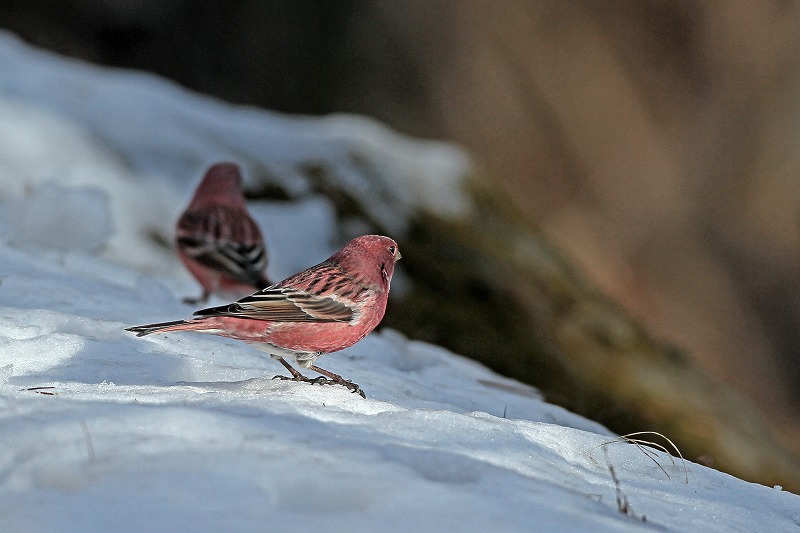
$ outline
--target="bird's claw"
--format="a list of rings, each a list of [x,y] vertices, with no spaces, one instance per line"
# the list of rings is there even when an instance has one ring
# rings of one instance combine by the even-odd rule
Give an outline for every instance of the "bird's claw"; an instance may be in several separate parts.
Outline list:
[[[366,399],[366,395],[360,386],[348,380],[343,379],[340,381],[334,379],[330,379],[323,376],[321,376],[311,379],[306,379],[305,381],[311,384],[328,385],[342,385],[353,393],[356,393]]]
[[[337,380],[325,378],[321,376],[316,378],[309,380],[309,383],[315,384],[326,385],[339,385],[343,386],[349,390],[353,393],[357,393],[366,399],[366,396],[364,392],[360,387],[360,386],[348,380],[337,381]]]
[[[331,379],[326,378],[322,376],[317,377],[312,379],[308,379],[307,382],[311,384],[328,385],[332,385],[337,384],[337,382]]]
[[[295,377],[279,375],[275,375],[272,379],[274,380],[276,379],[288,381],[309,381],[309,379],[304,376],[300,375],[299,377]]]
[[[294,377],[279,375],[275,375],[272,379],[278,379],[288,381],[292,381],[305,382],[310,384],[327,385],[342,385],[353,393],[359,394],[362,398],[366,399],[366,395],[360,386],[348,380],[339,381],[321,376],[312,379],[301,375]]]
[[[360,387],[360,386],[348,380],[344,380],[340,384],[347,388],[353,393],[359,394],[362,398],[366,399],[366,396],[364,392]]]

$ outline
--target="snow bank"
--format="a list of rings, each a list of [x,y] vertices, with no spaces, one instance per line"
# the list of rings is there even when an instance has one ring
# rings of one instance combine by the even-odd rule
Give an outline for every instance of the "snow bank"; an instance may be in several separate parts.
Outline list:
[[[7,531],[640,531],[642,527],[683,531],[796,531],[800,526],[800,498],[779,489],[754,485],[689,462],[684,466],[660,455],[657,464],[632,445],[599,446],[611,438],[605,428],[544,402],[535,391],[447,351],[383,329],[343,352],[322,358],[318,364],[360,383],[368,400],[340,388],[271,380],[282,368],[249,345],[188,332],[136,338],[122,329],[133,324],[190,316],[180,297],[197,291],[168,248],[149,238],[153,232],[166,238],[204,165],[216,159],[232,159],[267,168],[291,190],[302,191],[306,177],[296,170],[301,163],[324,160],[346,187],[360,188],[401,229],[404,211],[425,197],[445,205],[428,187],[454,199],[453,212],[469,208],[457,199],[467,160],[453,147],[403,138],[368,120],[350,117],[292,118],[224,104],[192,94],[152,76],[100,69],[31,50],[9,35],[0,36],[0,310],[0,525]],[[253,210],[265,233],[274,259],[270,273],[278,279],[325,258],[336,244],[334,212],[325,197],[301,194],[295,203],[254,203]],[[628,500],[632,513],[618,513],[617,496]]]

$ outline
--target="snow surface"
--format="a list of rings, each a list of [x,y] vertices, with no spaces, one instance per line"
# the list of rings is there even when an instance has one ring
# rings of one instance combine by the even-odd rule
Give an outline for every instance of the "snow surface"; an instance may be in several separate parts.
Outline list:
[[[154,243],[152,233],[169,239],[172,225],[207,163],[231,158],[248,169],[271,168],[269,175],[298,193],[297,201],[252,203],[273,258],[269,273],[277,279],[322,260],[341,243],[332,207],[325,198],[309,194],[297,162],[326,162],[340,182],[375,200],[375,210],[402,236],[404,213],[427,201],[460,216],[470,208],[457,186],[469,169],[468,158],[454,146],[403,138],[368,119],[342,116],[323,119],[285,117],[256,109],[230,106],[186,91],[150,75],[94,67],[33,50],[6,33],[0,37],[0,531],[610,531],[800,531],[800,496],[750,483],[693,463],[672,462],[662,454],[655,463],[630,444],[601,445],[612,438],[605,428],[543,401],[536,391],[445,350],[383,328],[349,349],[320,359],[318,364],[358,382],[369,396],[365,400],[340,387],[303,384],[269,379],[283,368],[247,344],[188,332],[136,338],[122,328],[140,323],[187,317],[192,312],[179,298],[199,291],[167,247]],[[628,515],[618,512],[618,494],[633,510]]]

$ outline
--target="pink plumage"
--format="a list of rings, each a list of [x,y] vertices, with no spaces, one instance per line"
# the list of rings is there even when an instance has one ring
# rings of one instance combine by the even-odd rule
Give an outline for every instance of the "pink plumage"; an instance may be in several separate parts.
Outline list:
[[[240,297],[271,284],[263,273],[267,263],[267,254],[262,235],[256,223],[249,215],[241,188],[241,175],[238,165],[222,161],[210,167],[199,184],[189,205],[176,223],[176,247],[180,259],[201,285],[203,292],[199,298],[185,298],[184,302],[192,304],[203,303],[214,293],[230,298]]]
[[[192,331],[215,334],[244,341],[268,352],[289,370],[295,380],[319,383],[338,383],[364,396],[359,386],[313,364],[319,356],[347,348],[362,339],[378,325],[384,316],[395,263],[401,256],[396,242],[388,237],[368,235],[354,239],[325,261],[231,304],[201,310],[194,313],[195,319],[144,325],[126,329],[141,336],[157,332]],[[288,356],[298,364],[330,378],[306,379],[283,358]]]

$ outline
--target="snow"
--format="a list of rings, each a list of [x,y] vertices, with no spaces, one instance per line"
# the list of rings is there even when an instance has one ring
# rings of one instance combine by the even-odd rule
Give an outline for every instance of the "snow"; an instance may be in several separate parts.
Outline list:
[[[0,453],[0,523],[4,531],[600,531],[799,531],[800,497],[780,489],[751,484],[691,462],[672,461],[662,453],[654,462],[632,444],[603,445],[613,438],[605,428],[543,401],[536,391],[437,346],[411,340],[382,328],[348,350],[319,359],[319,364],[362,385],[366,400],[341,388],[270,379],[283,368],[252,347],[230,340],[186,332],[136,338],[122,328],[146,322],[188,317],[192,311],[179,298],[199,291],[169,250],[152,239],[153,233],[166,238],[206,164],[221,158],[238,161],[254,176],[282,181],[298,197],[292,202],[254,202],[251,209],[265,232],[272,257],[269,274],[278,279],[326,258],[341,242],[332,206],[324,197],[312,194],[298,165],[311,161],[329,166],[332,179],[374,202],[374,210],[402,237],[404,215],[426,201],[457,217],[470,209],[458,185],[469,170],[468,157],[451,145],[404,138],[370,120],[357,117],[287,117],[252,108],[235,107],[188,92],[148,74],[102,69],[33,50],[7,34],[0,35]],[[617,494],[631,505],[629,515],[618,512]]]

